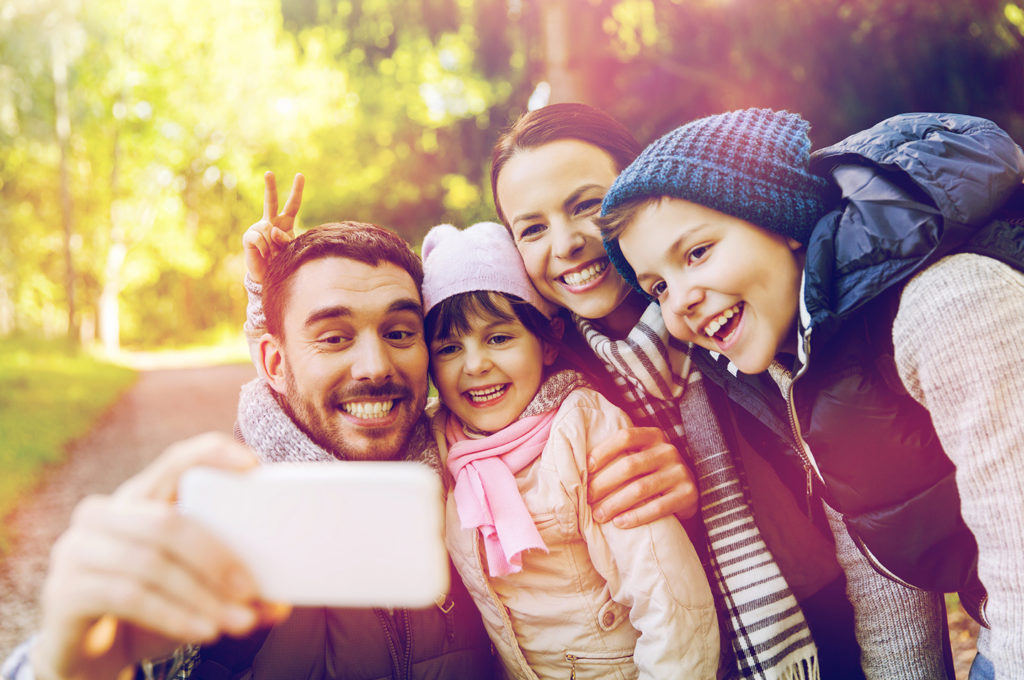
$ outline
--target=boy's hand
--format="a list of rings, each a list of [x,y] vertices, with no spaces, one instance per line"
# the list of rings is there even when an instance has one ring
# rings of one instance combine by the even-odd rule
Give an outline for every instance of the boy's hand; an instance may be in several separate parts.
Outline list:
[[[257,283],[262,283],[268,265],[272,258],[293,238],[294,222],[301,203],[305,177],[300,173],[296,173],[291,190],[282,212],[278,214],[278,198],[275,175],[269,170],[265,175],[265,194],[262,219],[248,228],[243,236],[243,244],[246,265],[250,278]]]
[[[696,513],[698,506],[698,492],[693,478],[675,446],[666,442],[661,429],[650,427],[633,428],[618,431],[615,436],[594,447],[588,455],[589,484],[588,492],[594,518],[601,523],[610,520],[619,528],[630,528],[642,525],[663,517],[674,515],[681,520],[689,519]]]

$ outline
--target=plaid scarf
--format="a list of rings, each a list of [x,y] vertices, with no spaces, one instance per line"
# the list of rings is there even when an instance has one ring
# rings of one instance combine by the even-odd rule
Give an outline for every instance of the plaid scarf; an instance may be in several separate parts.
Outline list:
[[[614,341],[602,334],[587,320],[574,316],[577,328],[622,389],[635,420],[655,421],[683,454],[696,472],[700,495],[701,517],[708,539],[708,562],[705,566],[719,603],[723,606],[737,666],[737,677],[765,680],[818,680],[820,676],[815,646],[802,611],[756,526],[742,474],[720,431],[698,371],[690,367],[688,346],[667,334],[658,305],[651,304],[625,340]]]

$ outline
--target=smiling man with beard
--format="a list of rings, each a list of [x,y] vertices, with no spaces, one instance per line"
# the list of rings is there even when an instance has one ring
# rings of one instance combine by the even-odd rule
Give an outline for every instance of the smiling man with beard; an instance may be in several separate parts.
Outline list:
[[[212,435],[181,442],[110,497],[93,497],[82,504],[53,554],[43,600],[42,632],[18,649],[3,667],[4,679],[148,677],[153,678],[434,678],[454,680],[492,677],[492,649],[474,605],[454,571],[449,594],[434,606],[415,610],[295,608],[287,618],[261,604],[250,576],[228,551],[196,522],[174,511],[174,488],[183,470],[199,464],[241,469],[255,465],[287,461],[412,460],[436,466],[424,415],[427,392],[427,359],[420,292],[423,265],[405,241],[383,228],[358,222],[316,226],[282,248],[265,272],[263,302],[268,330],[259,341],[258,365],[262,376],[243,386],[235,434],[252,452]]]

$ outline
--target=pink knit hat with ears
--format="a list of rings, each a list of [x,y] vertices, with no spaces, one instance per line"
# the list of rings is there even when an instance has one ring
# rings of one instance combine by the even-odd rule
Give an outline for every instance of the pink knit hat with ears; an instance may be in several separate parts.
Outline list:
[[[441,224],[432,228],[425,237],[421,248],[424,271],[422,290],[425,316],[437,304],[455,295],[475,291],[491,291],[514,295],[529,303],[550,319],[557,309],[539,294],[532,284],[510,234],[503,225],[492,222],[480,222],[460,231],[451,224]]]

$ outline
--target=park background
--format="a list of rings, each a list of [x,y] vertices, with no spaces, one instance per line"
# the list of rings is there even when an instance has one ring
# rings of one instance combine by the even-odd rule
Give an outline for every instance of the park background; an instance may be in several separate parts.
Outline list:
[[[488,176],[489,150],[503,128],[529,107],[547,102],[582,101],[601,107],[625,123],[645,143],[692,118],[751,105],[787,109],[811,120],[814,147],[825,146],[890,115],[908,111],[953,111],[989,117],[1024,141],[1024,0],[223,0],[4,0],[0,5],[0,519],[37,480],[41,464],[59,460],[136,379],[139,352],[214,345],[213,360],[247,360],[239,331],[244,315],[242,232],[261,215],[264,171],[275,170],[282,192],[298,170],[308,177],[299,226],[350,218],[385,225],[417,244],[432,225],[494,219]],[[0,555],[8,541],[0,530]]]

